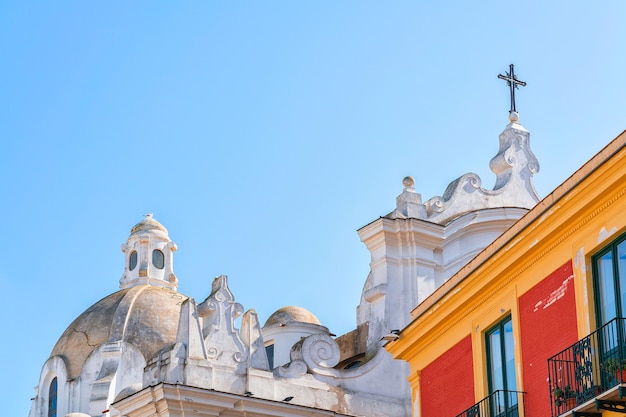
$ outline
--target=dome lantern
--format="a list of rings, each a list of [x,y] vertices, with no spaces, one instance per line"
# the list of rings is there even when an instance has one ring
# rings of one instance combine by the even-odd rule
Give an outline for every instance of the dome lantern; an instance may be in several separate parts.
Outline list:
[[[125,254],[125,262],[124,273],[120,280],[120,289],[130,288],[137,285],[151,285],[176,290],[178,281],[173,271],[173,252],[178,248],[170,239],[166,228],[155,219],[152,214],[146,214],[144,219],[132,228],[127,242],[120,247]]]

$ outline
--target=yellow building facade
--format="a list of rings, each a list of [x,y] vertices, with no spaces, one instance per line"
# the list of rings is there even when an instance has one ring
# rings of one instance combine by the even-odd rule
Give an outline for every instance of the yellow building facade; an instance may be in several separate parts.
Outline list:
[[[394,357],[409,362],[414,417],[485,416],[612,416],[626,413],[624,377],[616,373],[626,362],[626,268],[626,236],[626,131],[616,138],[412,311],[410,324],[400,332],[398,339],[385,346]]]

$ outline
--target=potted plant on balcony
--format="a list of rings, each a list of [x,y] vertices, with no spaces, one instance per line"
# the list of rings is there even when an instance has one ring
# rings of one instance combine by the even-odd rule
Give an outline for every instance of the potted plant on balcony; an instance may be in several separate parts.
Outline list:
[[[619,383],[626,382],[626,359],[610,358],[605,361],[603,365],[604,369],[608,372],[613,374]]]
[[[576,406],[576,391],[572,390],[570,386],[565,386],[562,388],[556,386],[553,391],[553,398],[556,406],[560,408],[564,411],[572,409]]]

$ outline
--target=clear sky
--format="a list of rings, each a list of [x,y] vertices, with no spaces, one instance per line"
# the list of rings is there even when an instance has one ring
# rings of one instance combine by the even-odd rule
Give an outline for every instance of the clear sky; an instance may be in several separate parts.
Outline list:
[[[534,182],[542,198],[626,128],[626,4],[623,0],[595,2],[561,1],[266,1],[0,2],[0,231],[0,282],[5,295],[1,312],[5,322],[0,350],[0,396],[4,416],[26,416],[40,370],[61,332],[86,308],[117,289],[125,261],[120,246],[145,213],[154,213],[179,247],[174,260],[180,291],[201,301],[209,295],[213,276],[227,274],[232,292],[245,309],[255,308],[262,322],[283,305],[299,305],[312,311],[333,333],[341,334],[353,328],[361,290],[369,270],[369,254],[355,230],[394,209],[403,176],[412,175],[424,200],[443,193],[448,183],[468,171],[480,174],[487,189],[496,181],[487,164],[498,150],[498,136],[508,123],[509,91],[498,75],[514,62],[517,76],[529,84],[516,93],[520,121],[531,133],[531,146],[542,167]]]

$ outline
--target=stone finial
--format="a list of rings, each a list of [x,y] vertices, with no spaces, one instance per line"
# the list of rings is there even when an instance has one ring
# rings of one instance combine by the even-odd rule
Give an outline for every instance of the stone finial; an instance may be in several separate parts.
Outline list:
[[[539,171],[539,164],[530,147],[529,139],[530,133],[521,124],[517,123],[517,113],[512,112],[511,122],[499,136],[499,153],[491,159],[490,164],[491,169],[497,177],[493,190],[507,194],[510,199],[516,202],[515,206],[530,208],[538,202],[539,198],[534,188],[532,176]]]
[[[396,209],[389,216],[393,218],[426,218],[426,210],[422,202],[421,195],[415,191],[414,185],[415,181],[411,176],[407,176],[401,181],[404,188],[402,193],[396,198]]]

